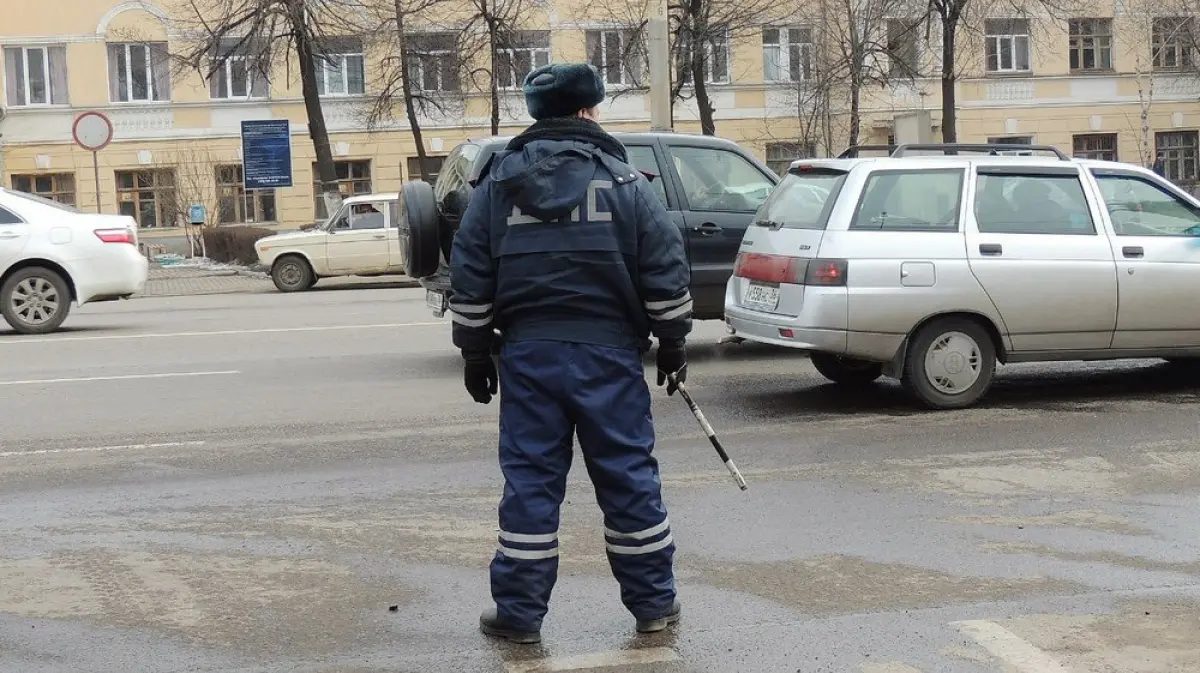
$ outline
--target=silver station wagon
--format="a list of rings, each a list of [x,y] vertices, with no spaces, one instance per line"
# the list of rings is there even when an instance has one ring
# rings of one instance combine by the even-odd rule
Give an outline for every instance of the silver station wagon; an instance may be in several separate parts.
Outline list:
[[[901,145],[883,157],[848,156],[794,162],[746,231],[725,298],[725,318],[731,333],[748,340],[807,350],[817,371],[840,384],[863,385],[885,375],[899,379],[910,396],[928,408],[947,409],[970,407],[986,393],[998,363],[1158,357],[1188,365],[1200,357],[1200,202],[1150,170],[1124,163],[1071,159],[1053,146],[959,145]]]

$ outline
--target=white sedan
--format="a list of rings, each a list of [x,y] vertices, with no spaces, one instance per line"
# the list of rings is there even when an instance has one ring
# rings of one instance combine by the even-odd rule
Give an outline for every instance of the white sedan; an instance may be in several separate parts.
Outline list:
[[[398,233],[398,193],[383,193],[356,196],[346,199],[339,210],[321,225],[311,229],[268,236],[257,241],[255,245],[260,263],[270,267],[275,286],[283,293],[310,289],[320,277],[398,275],[404,273],[402,250]]]
[[[36,196],[0,187],[0,313],[12,329],[22,334],[42,334],[57,330],[67,317],[73,300],[78,305],[127,298],[143,289],[148,277],[148,259],[138,251],[137,224],[130,216],[85,213],[75,208]]]

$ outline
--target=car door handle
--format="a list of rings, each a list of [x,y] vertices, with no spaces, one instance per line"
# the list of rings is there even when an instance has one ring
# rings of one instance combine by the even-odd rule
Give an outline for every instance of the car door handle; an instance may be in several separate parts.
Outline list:
[[[15,239],[20,237],[20,234],[13,232],[7,231],[5,232],[0,232],[0,239]]]
[[[723,231],[723,227],[711,222],[707,222],[691,229],[705,236],[711,236],[719,233]]]
[[[382,240],[386,238],[386,235],[382,234],[378,235],[373,235],[373,238],[377,240]]]
[[[1002,245],[998,244],[979,244],[979,250],[982,255],[990,255],[994,256],[998,255],[1002,255]]]
[[[1144,249],[1140,246],[1123,246],[1122,251],[1125,258],[1142,258],[1144,255]]]

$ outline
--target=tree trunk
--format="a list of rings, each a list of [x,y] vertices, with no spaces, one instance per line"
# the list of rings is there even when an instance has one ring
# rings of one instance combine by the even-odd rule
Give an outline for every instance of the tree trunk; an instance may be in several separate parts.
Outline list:
[[[329,138],[317,87],[315,68],[315,58],[306,19],[302,10],[293,16],[294,37],[298,55],[301,74],[302,92],[306,110],[310,137],[313,143],[317,162],[317,172],[326,208],[326,215],[333,215],[340,206],[341,200]]]
[[[705,77],[706,47],[709,37],[707,21],[703,15],[702,0],[691,0],[690,5],[692,32],[690,55],[691,77],[700,118],[702,134],[707,135],[715,135],[716,131],[714,115],[715,111],[710,98]]]
[[[956,38],[958,19],[955,14],[942,17],[943,40],[942,49],[942,74],[941,78],[942,96],[942,142],[947,143],[958,143],[957,137],[956,96],[956,69],[955,60]]]
[[[404,7],[404,0],[395,0],[394,5],[395,9],[398,39],[397,48],[399,52],[401,72],[402,93],[404,98],[405,112],[414,141],[418,160],[420,179],[425,182],[430,182],[430,173],[423,141],[423,136],[412,94],[412,84],[409,77],[411,72],[409,57],[409,53],[406,47],[406,31],[405,27],[406,11]],[[407,176],[411,180],[414,176]]]
[[[490,72],[491,125],[491,134],[495,136],[499,135],[500,117],[499,84],[496,68],[498,59],[498,30],[497,19],[488,13],[486,0],[481,4],[488,29]]]

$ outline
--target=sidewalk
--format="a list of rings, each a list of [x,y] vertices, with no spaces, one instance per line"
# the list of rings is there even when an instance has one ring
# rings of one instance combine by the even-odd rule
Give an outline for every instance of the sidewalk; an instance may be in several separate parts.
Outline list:
[[[268,274],[247,268],[239,268],[221,265],[209,267],[192,265],[182,266],[161,266],[151,263],[149,278],[144,290],[134,297],[158,297],[248,293],[273,293],[278,292]],[[372,278],[351,277],[321,279],[313,289],[335,288],[350,289],[366,289],[374,287],[419,287],[418,282],[403,276],[388,276]]]

